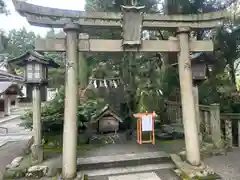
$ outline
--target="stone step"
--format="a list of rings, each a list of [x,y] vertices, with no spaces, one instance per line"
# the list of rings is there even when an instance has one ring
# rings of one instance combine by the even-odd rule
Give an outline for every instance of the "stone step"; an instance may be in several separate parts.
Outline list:
[[[10,114],[15,115],[24,115],[26,111],[24,110],[15,110],[10,112],[12,113]]]
[[[116,168],[136,166],[149,165],[166,163],[170,163],[172,162],[170,157],[167,153],[163,152],[159,151],[161,152],[153,152],[141,153],[135,154],[137,153],[125,154],[121,154],[105,156],[101,156],[82,158],[78,158],[77,162],[78,166],[77,165],[78,170],[93,170],[111,168],[113,167]]]
[[[5,133],[0,132],[0,137],[8,137],[19,138],[21,136],[29,136],[27,137],[32,136],[32,133],[27,131],[26,132],[22,132],[12,133],[7,133],[3,132]]]
[[[88,175],[89,177],[100,176],[105,176],[122,174],[135,173],[137,173],[147,171],[152,171],[166,169],[172,169],[175,167],[174,164],[170,163],[162,163],[160,164],[152,164],[135,166],[117,167],[107,168],[91,170],[86,170],[78,171],[78,177],[82,177],[84,175]]]

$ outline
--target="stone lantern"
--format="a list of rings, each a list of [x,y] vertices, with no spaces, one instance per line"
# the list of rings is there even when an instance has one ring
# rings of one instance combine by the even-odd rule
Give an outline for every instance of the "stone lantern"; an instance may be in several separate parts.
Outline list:
[[[201,123],[199,109],[199,97],[198,86],[203,82],[208,79],[209,75],[210,76],[212,69],[213,71],[214,58],[212,54],[202,53],[193,53],[195,54],[191,54],[192,69],[193,87],[193,92],[195,104],[195,108],[197,116],[198,124],[198,128],[199,138],[201,142],[202,140],[202,136],[200,130],[200,125]]]
[[[46,62],[40,62],[33,58],[29,58],[29,60],[25,67],[25,79],[27,83],[32,84],[41,84],[47,82],[47,67],[45,63]]]
[[[191,57],[192,65],[192,70],[193,84],[198,86],[200,84],[204,81],[207,80],[210,75],[213,68],[214,60],[214,59],[211,54],[201,53],[195,53],[190,56]]]
[[[24,79],[26,84],[31,86],[32,88],[32,94],[33,116],[33,132],[34,142],[31,148],[32,152],[32,161],[35,163],[40,163],[43,159],[43,148],[41,131],[41,104],[40,91],[40,87],[48,85],[47,84],[48,78],[47,74],[49,66],[50,67],[57,68],[60,66],[51,59],[44,56],[44,55],[32,50],[30,50],[21,56],[14,59],[8,61],[8,63],[18,65],[16,66],[24,67],[25,69],[24,73],[25,77]]]

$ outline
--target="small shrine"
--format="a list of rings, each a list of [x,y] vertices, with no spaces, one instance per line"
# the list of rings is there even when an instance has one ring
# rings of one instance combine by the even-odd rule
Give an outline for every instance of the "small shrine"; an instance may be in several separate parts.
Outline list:
[[[96,133],[109,133],[118,132],[119,130],[120,123],[123,123],[123,119],[118,115],[117,115],[116,111],[115,111],[108,105],[107,105],[97,114],[92,117],[90,122],[89,122],[87,126],[92,129],[93,132]]]
[[[21,76],[17,76],[4,71],[0,71],[0,117],[9,116],[11,113],[11,105],[13,101],[16,106],[17,104],[17,97],[22,95],[20,84],[23,82],[23,78]]]

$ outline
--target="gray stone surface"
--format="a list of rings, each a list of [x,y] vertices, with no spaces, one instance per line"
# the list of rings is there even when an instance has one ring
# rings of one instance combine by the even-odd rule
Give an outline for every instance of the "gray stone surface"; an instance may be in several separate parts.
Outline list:
[[[10,142],[6,144],[0,148],[0,172],[3,172],[5,170],[5,166],[9,164],[15,157],[21,155],[23,152],[28,143],[28,140],[22,140],[24,141]]]
[[[177,176],[175,172],[171,169],[162,169],[160,170],[153,171],[162,179],[160,180],[181,180],[181,178]]]
[[[12,115],[0,118],[0,123],[4,123],[12,120],[20,118],[21,115],[17,114],[14,114]]]
[[[19,127],[19,124],[23,121],[19,118],[8,121],[4,121],[6,122],[0,124],[1,127],[5,127],[8,128],[9,132],[7,135],[0,132],[0,172],[2,172],[5,170],[5,166],[11,163],[14,158],[21,155],[24,151],[27,145],[29,140],[31,137],[31,132],[27,131],[22,127]]]
[[[182,179],[178,177],[173,171],[174,170],[168,169],[158,169],[160,170],[144,171],[136,173],[132,173],[118,174],[114,175],[115,176],[126,177],[127,177],[127,175],[145,174],[152,173],[156,174],[159,179],[162,180],[180,180]],[[114,176],[113,175],[107,175],[105,176],[90,176],[89,175],[88,180],[109,180],[109,177],[113,177]],[[128,176],[131,177],[133,176]],[[122,180],[124,180],[123,178]]]
[[[224,179],[222,180],[239,180],[240,178],[240,149],[238,148],[236,148],[231,151],[233,152],[228,152],[227,155],[215,156],[205,159],[204,162],[208,165],[219,175]]]
[[[153,172],[145,172],[147,173],[143,173],[131,174],[123,175],[109,176],[108,179],[111,180],[162,180]]]
[[[100,156],[117,155],[126,154],[139,153],[154,152],[159,151],[159,148],[157,144],[156,145],[148,144],[144,144],[140,145],[136,143],[138,142],[128,142],[130,143],[120,144],[111,144],[99,147],[86,152],[86,156],[91,156],[89,157],[96,156]]]
[[[115,167],[110,168],[106,168],[102,169],[92,170],[80,171],[79,174],[86,174],[90,176],[98,176],[115,175],[120,174],[133,173],[137,173],[147,171],[159,170],[164,169],[170,169],[174,168],[173,164],[151,164],[149,165],[145,165],[137,166],[139,165],[126,167],[113,168]]]
[[[20,118],[15,118],[17,119],[13,119],[0,124],[0,126],[8,129],[8,133],[6,135],[6,132],[0,131],[0,147],[4,145],[9,142],[13,142],[17,141],[28,140],[30,139],[32,135],[30,131],[25,129],[26,128],[22,127],[19,126],[22,121]]]
[[[143,160],[152,158],[156,159],[157,158],[168,157],[170,156],[166,153],[161,151],[156,151],[158,152],[152,152],[134,153],[127,153],[123,155],[121,154],[112,155],[104,156],[98,156],[82,158],[78,158],[77,163],[79,164],[83,164],[100,163],[108,163],[120,161],[137,160]]]

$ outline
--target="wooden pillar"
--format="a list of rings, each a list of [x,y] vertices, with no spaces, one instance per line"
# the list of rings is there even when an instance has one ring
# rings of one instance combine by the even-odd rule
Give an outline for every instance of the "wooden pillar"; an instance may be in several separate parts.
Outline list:
[[[78,73],[78,36],[80,28],[81,27],[77,24],[72,23],[67,25],[63,28],[66,34],[66,70],[65,93],[65,101],[64,120],[63,143],[63,158],[62,171],[64,179],[70,179],[76,177],[77,157],[77,116],[78,94],[78,83],[77,79]]]
[[[221,147],[223,145],[222,142],[221,137],[222,139],[221,135],[221,131],[220,116],[220,108],[219,104],[211,104],[210,107],[210,116],[211,128],[212,140],[215,146],[216,145],[217,147]]]
[[[32,161],[35,163],[39,163],[43,161],[43,150],[42,137],[41,130],[42,132],[41,123],[41,105],[40,90],[40,86],[38,85],[34,85],[32,89],[32,97],[33,115],[33,132],[34,142],[31,148],[32,156]]]
[[[180,46],[180,51],[178,59],[180,83],[181,95],[182,110],[184,130],[185,137],[186,153],[186,157],[188,162],[192,165],[196,166],[200,165],[201,162],[200,157],[200,149],[198,133],[197,122],[197,117],[195,109],[194,96],[193,98],[192,74],[190,57],[189,46],[189,33],[190,29],[189,28],[185,28],[184,27],[178,29],[178,35]]]
[[[19,101],[18,96],[16,96],[15,101],[15,108],[19,108]]]
[[[10,116],[11,102],[9,95],[4,95],[4,110],[5,116]]]

